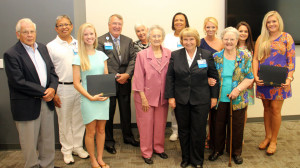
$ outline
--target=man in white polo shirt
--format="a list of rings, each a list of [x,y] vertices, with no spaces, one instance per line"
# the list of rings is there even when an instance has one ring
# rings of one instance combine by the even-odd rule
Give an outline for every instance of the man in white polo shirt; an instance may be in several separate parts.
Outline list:
[[[54,101],[58,118],[59,130],[59,136],[60,142],[62,146],[61,151],[64,156],[64,163],[69,164],[75,163],[72,154],[77,155],[81,158],[88,158],[89,156],[87,152],[83,148],[83,139],[85,128],[82,119],[80,108],[80,95],[75,89],[73,85],[73,80],[72,63],[74,55],[77,54],[77,40],[72,37],[71,34],[73,27],[72,23],[69,17],[65,15],[57,16],[56,22],[55,29],[58,35],[55,39],[47,44],[47,46],[51,58],[55,68],[55,70],[59,78],[59,85],[57,89],[57,93],[54,98]]]

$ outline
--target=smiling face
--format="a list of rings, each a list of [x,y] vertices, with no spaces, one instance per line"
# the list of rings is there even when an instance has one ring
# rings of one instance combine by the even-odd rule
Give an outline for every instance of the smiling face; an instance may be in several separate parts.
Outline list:
[[[86,46],[89,46],[94,44],[96,36],[95,33],[94,29],[90,27],[88,27],[84,30],[83,35],[83,40]]]
[[[159,29],[156,28],[154,29],[150,32],[149,40],[152,46],[156,47],[160,47],[163,41],[163,38],[162,31]]]
[[[224,34],[224,36],[222,40],[224,45],[225,50],[235,50],[237,45],[238,40],[235,33],[231,32],[226,32],[228,33]]]
[[[186,27],[186,21],[184,15],[180,14],[178,15],[176,15],[174,21],[174,25],[175,31],[179,31],[179,32]]]
[[[267,28],[270,33],[274,33],[279,31],[279,22],[276,16],[272,15],[273,16],[268,17],[266,25]]]
[[[20,31],[16,33],[17,38],[23,43],[31,47],[33,47],[36,40],[36,30],[33,24],[31,23],[30,23],[25,22],[21,23]]]
[[[147,40],[147,28],[146,30],[145,26],[142,25],[136,28],[136,34],[140,41],[141,40],[142,42],[146,42]]]
[[[211,22],[207,22],[205,26],[205,31],[208,36],[215,36],[216,33],[218,28],[217,27],[216,25]]]
[[[122,31],[123,21],[117,17],[116,16],[112,16],[108,25],[109,27],[109,31],[112,35],[113,36],[115,37],[113,38],[118,38],[120,35]]]
[[[247,27],[245,25],[241,25],[238,29],[238,30],[240,34],[239,41],[246,41],[247,40],[249,35]]]
[[[196,49],[196,45],[197,43],[195,37],[189,36],[183,36],[182,39],[182,43],[184,44],[182,44],[184,48],[188,51],[194,51]]]
[[[57,21],[55,29],[58,34],[58,36],[62,39],[64,39],[70,37],[71,33],[73,29],[73,26],[67,18],[63,18]]]

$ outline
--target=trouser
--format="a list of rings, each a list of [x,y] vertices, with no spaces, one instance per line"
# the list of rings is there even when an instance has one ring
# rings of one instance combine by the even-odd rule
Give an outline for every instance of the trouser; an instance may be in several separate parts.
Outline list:
[[[130,94],[125,95],[117,94],[117,96],[110,97],[109,117],[109,119],[106,124],[105,131],[106,134],[105,139],[105,145],[108,146],[113,146],[115,145],[115,141],[113,135],[113,122],[116,106],[116,101],[118,98],[118,101],[120,116],[121,127],[123,136],[123,140],[128,140],[134,137],[133,136],[131,129],[131,117],[130,98]]]
[[[157,107],[150,106],[150,107],[147,112],[144,112],[142,108],[142,104],[138,102],[135,101],[136,117],[137,124],[140,136],[140,147],[142,154],[143,158],[151,158],[153,153],[153,149],[156,153],[163,153],[164,151],[165,137],[165,133],[166,123],[168,111],[168,104],[164,104]]]
[[[57,91],[57,95],[58,95],[61,101],[61,108],[56,107],[57,117],[58,115],[59,135],[59,139],[62,146],[61,151],[64,154],[72,154],[72,151],[77,148],[82,148],[83,144],[83,139],[85,128],[82,118],[80,107],[80,94],[76,90],[73,85],[65,85],[59,84]]]
[[[178,125],[178,129],[180,144],[182,152],[182,160],[191,163],[195,165],[203,165],[204,157],[204,153],[206,133],[207,116],[210,108],[210,104],[206,104],[192,105],[188,102],[188,103],[184,105],[179,103],[176,103],[175,113]]]
[[[175,113],[173,109],[171,109],[171,124],[172,134],[177,134],[178,136],[178,125],[176,120]]]
[[[214,151],[222,153],[224,150],[225,146],[226,130],[226,126],[227,128],[226,151],[229,152],[230,146],[230,104],[229,102],[220,102],[216,111],[215,116],[215,121],[214,126],[215,132],[214,147]],[[245,111],[246,108],[245,108],[238,110],[234,110],[232,113],[232,154],[235,155],[241,155],[242,151],[243,131],[244,131]]]
[[[54,112],[49,109],[46,102],[42,100],[40,114],[38,118],[34,120],[28,121],[16,121],[16,125],[18,130],[21,149],[25,159],[25,168],[30,168],[35,166],[38,167],[38,165],[43,168],[54,168],[55,145],[54,124]],[[37,152],[38,149],[38,154]]]

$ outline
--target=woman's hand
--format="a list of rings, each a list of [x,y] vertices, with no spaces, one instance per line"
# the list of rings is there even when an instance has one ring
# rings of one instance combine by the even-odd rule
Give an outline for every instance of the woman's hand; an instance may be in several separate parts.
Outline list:
[[[254,79],[255,83],[259,86],[264,86],[263,80],[259,80],[259,77],[258,76],[254,77]]]
[[[208,78],[208,82],[209,86],[214,86],[216,83],[216,79],[212,78]]]
[[[108,99],[108,97],[102,97],[103,95],[103,93],[100,93],[102,94],[98,94],[93,96],[88,100],[93,101],[104,101]]]
[[[217,104],[217,98],[211,98],[211,108],[215,107]]]
[[[171,108],[174,109],[176,108],[176,103],[175,98],[169,98],[169,100],[168,101]]]
[[[285,88],[289,87],[291,83],[291,79],[286,79],[286,81],[284,85],[282,82],[281,87]]]
[[[233,100],[237,98],[239,95],[240,91],[236,88],[235,87],[229,95],[228,98]]]
[[[144,112],[147,112],[148,111],[150,106],[149,107],[148,100],[146,98],[142,98],[142,108]]]

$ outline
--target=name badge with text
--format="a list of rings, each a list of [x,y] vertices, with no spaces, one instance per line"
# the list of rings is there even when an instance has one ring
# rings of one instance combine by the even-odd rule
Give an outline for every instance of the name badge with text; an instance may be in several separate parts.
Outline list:
[[[206,68],[207,66],[206,60],[204,59],[199,59],[201,60],[197,60],[198,66],[200,68]]]
[[[110,42],[105,42],[104,45],[105,50],[113,50],[113,44]]]

